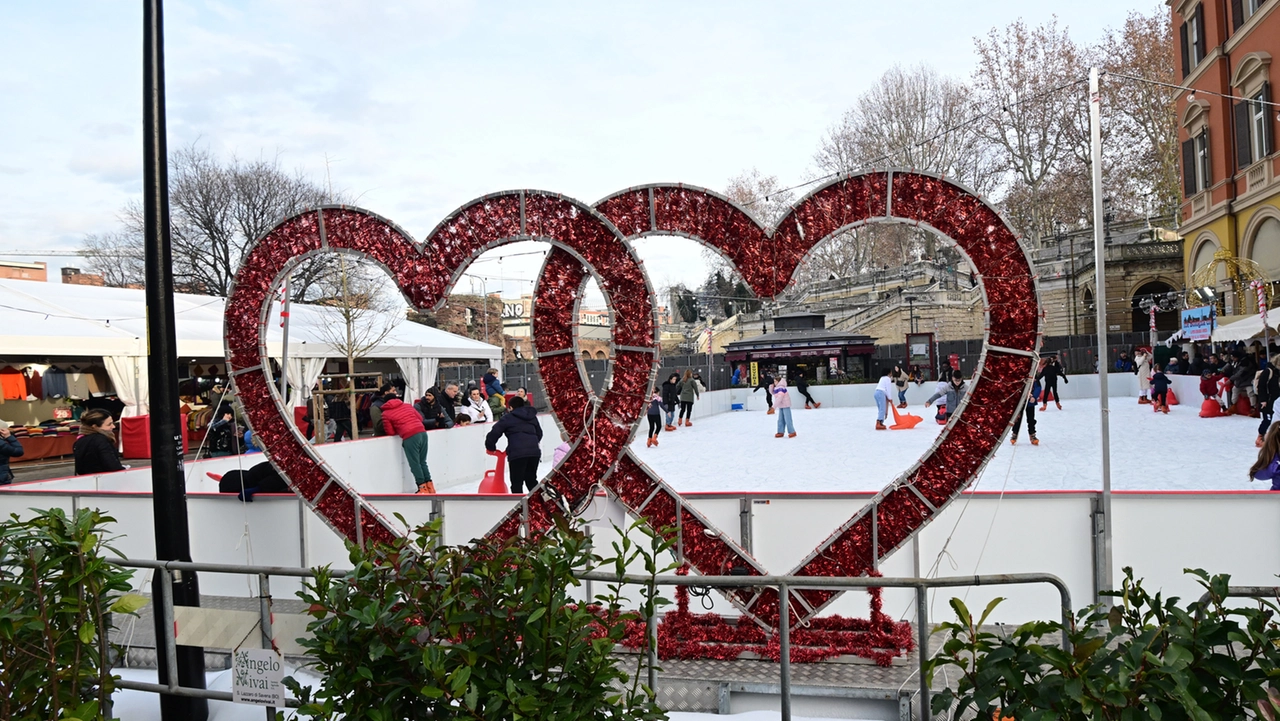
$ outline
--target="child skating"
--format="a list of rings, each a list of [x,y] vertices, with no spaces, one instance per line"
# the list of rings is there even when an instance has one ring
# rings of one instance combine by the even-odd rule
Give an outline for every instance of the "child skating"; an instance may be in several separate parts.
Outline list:
[[[1156,404],[1155,410],[1167,414],[1169,413],[1168,400],[1168,391],[1172,381],[1168,377],[1162,370],[1156,369],[1152,375],[1150,381],[1151,393],[1151,402]]]
[[[662,393],[655,390],[648,405],[647,418],[649,429],[646,447],[658,446],[658,436],[663,428],[663,413],[665,409]]]
[[[1040,381],[1034,381],[1031,393],[1028,398],[1023,411],[1018,413],[1014,422],[1010,439],[1011,444],[1016,445],[1025,413],[1029,438],[1032,445],[1038,445],[1039,441],[1036,435],[1036,405],[1042,392]]]
[[[784,428],[789,438],[797,435],[792,421],[791,402],[785,378],[780,376],[769,388],[769,392],[773,400],[773,406],[776,410],[777,417],[777,427],[776,438],[782,438],[784,434]]]

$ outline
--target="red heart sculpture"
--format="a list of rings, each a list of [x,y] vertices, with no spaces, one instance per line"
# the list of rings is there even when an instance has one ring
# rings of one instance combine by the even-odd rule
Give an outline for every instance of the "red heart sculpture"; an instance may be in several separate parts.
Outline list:
[[[904,544],[970,483],[998,446],[1026,394],[1039,341],[1039,304],[1030,264],[1016,238],[996,212],[971,193],[940,178],[912,172],[874,172],[837,179],[806,196],[770,233],[727,199],[703,189],[668,184],[634,188],[604,199],[592,210],[556,195],[516,192],[488,196],[461,208],[434,230],[420,250],[402,231],[374,215],[348,208],[329,208],[288,219],[257,244],[247,257],[227,307],[228,354],[251,426],[263,437],[269,455],[300,495],[339,532],[357,541],[386,538],[395,532],[361,497],[328,471],[289,422],[262,371],[262,330],[271,290],[304,255],[326,249],[363,253],[390,268],[410,302],[421,308],[439,304],[468,261],[496,244],[526,239],[547,240],[558,246],[547,258],[535,295],[534,335],[541,375],[558,419],[575,440],[574,448],[545,483],[572,509],[584,503],[598,482],[655,528],[676,527],[679,555],[702,573],[723,573],[735,565],[756,576],[766,571],[693,509],[626,450],[657,370],[649,285],[623,237],[680,234],[717,248],[729,258],[759,297],[773,297],[784,288],[807,251],[836,232],[867,222],[906,222],[925,225],[954,240],[982,278],[988,320],[983,357],[966,399],[930,452],[885,489],[791,572],[796,575],[858,576],[875,570],[880,560]],[[612,383],[603,398],[595,399],[581,374],[574,347],[573,316],[587,273],[584,262],[594,267],[614,314]],[[490,532],[503,537],[518,533],[522,523],[535,530],[548,526],[554,501],[534,494],[524,510],[516,508]],[[745,614],[770,627],[779,621],[776,592],[736,591],[727,595]],[[798,620],[812,616],[839,594],[829,591],[793,590],[793,612]]]

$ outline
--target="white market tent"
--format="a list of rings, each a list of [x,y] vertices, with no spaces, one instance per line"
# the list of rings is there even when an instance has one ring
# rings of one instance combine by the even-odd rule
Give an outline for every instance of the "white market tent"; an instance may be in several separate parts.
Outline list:
[[[1211,339],[1216,342],[1240,341],[1247,340],[1257,337],[1262,337],[1264,331],[1261,316],[1254,314],[1228,324],[1218,326],[1212,331]],[[1267,327],[1273,336],[1280,332],[1280,312],[1268,315]]]
[[[15,280],[0,280],[0,311],[5,318],[0,335],[0,353],[6,358],[101,357],[128,415],[147,414],[146,313],[144,290],[139,290]],[[360,321],[379,329],[391,327],[385,338],[361,358],[395,360],[404,374],[408,391],[415,396],[433,383],[440,360],[466,360],[486,362],[495,367],[501,363],[502,348],[381,313],[370,312]],[[327,358],[346,356],[329,341],[343,324],[339,309],[295,303],[290,309],[288,377],[295,405],[315,383]],[[175,293],[174,298],[178,355],[193,358],[224,358],[223,321],[225,298]],[[279,359],[282,331],[277,321],[268,324],[268,354]],[[278,309],[273,309],[271,317],[279,319]]]

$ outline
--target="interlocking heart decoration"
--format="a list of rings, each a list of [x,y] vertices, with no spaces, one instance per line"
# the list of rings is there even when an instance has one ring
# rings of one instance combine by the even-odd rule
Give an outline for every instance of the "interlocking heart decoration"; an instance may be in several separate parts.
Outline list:
[[[307,256],[336,251],[378,263],[391,275],[412,307],[440,307],[468,264],[485,251],[512,242],[532,240],[552,243],[535,290],[533,333],[540,374],[557,421],[571,437],[574,447],[544,482],[549,491],[530,495],[489,532],[500,539],[548,529],[558,508],[582,509],[600,487],[659,532],[674,532],[677,556],[699,573],[765,575],[767,570],[636,458],[629,449],[660,367],[652,288],[628,240],[649,235],[680,235],[723,252],[758,298],[776,298],[812,247],[840,232],[868,223],[895,222],[922,226],[953,240],[975,269],[983,292],[986,323],[983,354],[967,395],[931,449],[789,572],[801,576],[860,576],[875,572],[881,560],[906,543],[972,482],[997,449],[1028,392],[1040,340],[1039,295],[1026,252],[998,213],[973,193],[945,179],[913,171],[884,170],[843,176],[824,184],[796,204],[774,229],[763,228],[739,206],[712,191],[672,183],[629,188],[590,206],[550,192],[519,190],[486,195],[454,211],[419,244],[392,222],[357,207],[327,206],[288,217],[247,251],[225,310],[225,352],[249,426],[263,441],[265,453],[301,498],[339,534],[357,543],[388,542],[402,532],[319,458],[292,421],[267,371],[266,326],[274,291]],[[591,274],[605,295],[613,318],[610,378],[599,398],[592,392],[579,363],[575,337],[575,310]],[[779,626],[778,592],[742,588],[725,593],[743,614],[769,629]],[[788,590],[793,624],[813,617],[840,592],[828,590]]]

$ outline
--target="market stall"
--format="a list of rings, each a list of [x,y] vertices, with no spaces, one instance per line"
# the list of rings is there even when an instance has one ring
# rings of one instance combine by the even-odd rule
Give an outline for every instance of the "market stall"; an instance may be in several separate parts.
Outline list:
[[[73,422],[87,407],[107,407],[124,420],[149,415],[145,295],[143,290],[0,279],[0,305],[6,317],[0,347],[0,418],[30,430],[30,437],[55,436],[54,423]],[[382,361],[401,376],[412,398],[434,383],[440,361],[500,365],[502,348],[386,314],[365,311],[360,322],[386,331],[379,341],[360,355],[363,361]],[[179,293],[174,296],[176,334],[183,410],[192,420],[193,443],[202,431],[197,419],[208,418],[222,394],[212,392],[226,384],[223,338],[224,298]],[[294,304],[290,309],[287,379],[290,406],[302,406],[322,372],[337,372],[336,359],[346,358],[334,329],[344,326],[339,308]],[[35,443],[23,461],[69,452],[69,444]],[[268,354],[279,364],[283,330],[272,322],[267,343]]]

